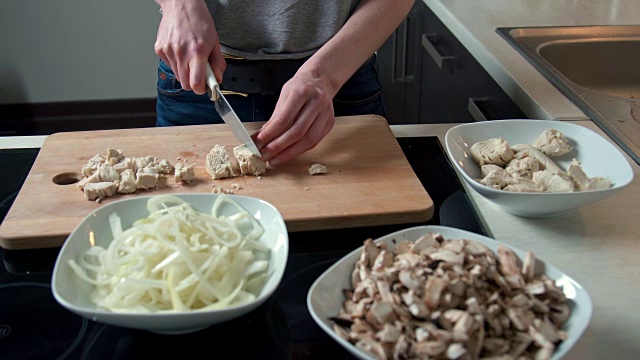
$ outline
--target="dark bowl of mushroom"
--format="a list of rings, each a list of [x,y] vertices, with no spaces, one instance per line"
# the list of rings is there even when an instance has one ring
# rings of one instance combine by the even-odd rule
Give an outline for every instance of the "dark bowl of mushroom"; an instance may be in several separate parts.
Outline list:
[[[535,254],[511,247],[484,236],[458,229],[440,226],[418,226],[399,231],[374,240],[367,238],[362,246],[344,257],[319,277],[309,290],[307,302],[310,313],[320,327],[358,359],[468,359],[491,358],[533,359],[560,359],[572,348],[589,324],[594,309],[589,295],[581,285],[558,269],[535,258]]]

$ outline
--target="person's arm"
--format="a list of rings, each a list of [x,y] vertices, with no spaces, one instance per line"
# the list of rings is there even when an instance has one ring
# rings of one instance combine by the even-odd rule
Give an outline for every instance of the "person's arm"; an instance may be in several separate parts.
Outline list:
[[[403,21],[412,7],[414,0],[362,0],[357,8],[340,31],[314,54],[298,71],[294,77],[284,86],[272,117],[254,137],[261,151],[263,160],[268,161],[275,166],[291,160],[300,154],[313,148],[329,133],[335,122],[332,99],[343,85],[355,72],[383,43]]]
[[[171,67],[182,86],[185,90],[192,90],[197,94],[204,94],[206,90],[206,66],[211,66],[218,82],[222,82],[222,76],[226,66],[220,47],[218,36],[213,19],[206,5],[204,0],[155,0],[162,8],[162,19],[159,25],[154,50],[161,59]]]

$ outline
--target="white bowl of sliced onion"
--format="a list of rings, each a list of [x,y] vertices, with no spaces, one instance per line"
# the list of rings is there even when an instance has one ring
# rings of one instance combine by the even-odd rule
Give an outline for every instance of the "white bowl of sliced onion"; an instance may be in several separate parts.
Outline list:
[[[221,194],[177,194],[136,197],[106,204],[88,215],[72,232],[62,247],[55,264],[52,280],[52,291],[56,301],[68,310],[97,322],[166,334],[181,334],[195,331],[245,315],[263,304],[279,285],[285,270],[288,254],[288,233],[282,216],[274,206],[260,199],[245,196]]]

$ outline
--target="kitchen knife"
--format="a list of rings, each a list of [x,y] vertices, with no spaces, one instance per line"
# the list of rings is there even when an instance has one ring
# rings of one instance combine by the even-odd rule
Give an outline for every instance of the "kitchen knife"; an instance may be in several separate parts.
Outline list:
[[[219,85],[210,66],[206,66],[207,70],[207,76],[206,80],[207,84],[207,92],[210,98],[214,103],[216,110],[222,118],[225,123],[229,126],[234,134],[247,148],[250,152],[259,157],[262,157],[257,147],[239,118],[222,93],[221,93]]]

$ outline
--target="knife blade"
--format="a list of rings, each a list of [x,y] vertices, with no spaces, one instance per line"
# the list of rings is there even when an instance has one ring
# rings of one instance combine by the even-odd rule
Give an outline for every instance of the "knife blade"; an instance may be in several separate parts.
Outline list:
[[[261,158],[260,152],[249,134],[239,118],[220,90],[219,85],[211,68],[207,65],[207,92],[211,101],[213,101],[216,110],[223,120],[230,128],[239,141],[246,146],[249,151],[255,155]]]

